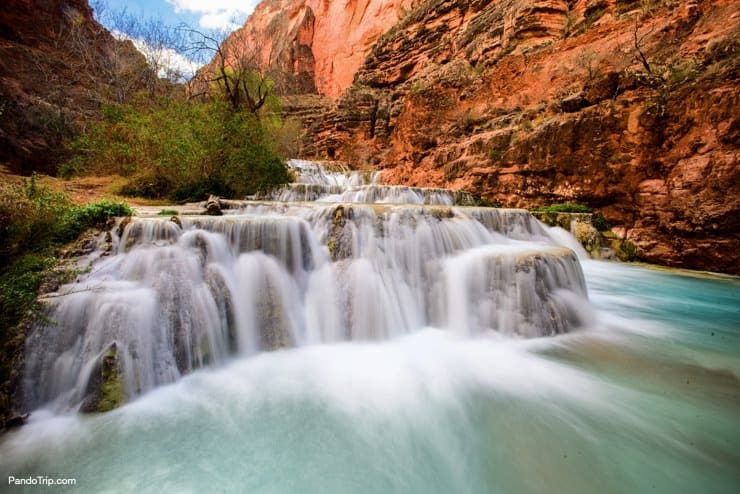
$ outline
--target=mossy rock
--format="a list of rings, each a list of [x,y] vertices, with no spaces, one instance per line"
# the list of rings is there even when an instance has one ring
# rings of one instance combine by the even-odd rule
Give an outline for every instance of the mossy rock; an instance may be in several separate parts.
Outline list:
[[[597,258],[600,256],[601,246],[601,238],[599,233],[595,227],[589,223],[577,221],[573,223],[572,233],[578,241],[593,258]]]
[[[117,346],[114,342],[97,362],[91,374],[86,389],[86,397],[79,409],[81,413],[101,413],[110,411],[119,407],[126,403],[127,397],[123,375],[123,367],[118,354]]]
[[[569,213],[563,213],[547,211],[533,211],[532,214],[540,221],[549,226],[556,226],[564,229],[570,232],[570,228],[573,214]]]
[[[334,215],[327,242],[327,246],[332,260],[335,261],[348,258],[352,256],[352,237],[351,230],[345,227],[347,223],[347,219],[351,219],[353,214],[351,207],[345,210],[344,206],[340,205],[334,210]]]
[[[617,240],[613,240],[611,243],[613,249],[614,249],[616,257],[620,260],[626,262],[630,262],[638,260],[639,256],[637,246],[628,240],[624,239]]]

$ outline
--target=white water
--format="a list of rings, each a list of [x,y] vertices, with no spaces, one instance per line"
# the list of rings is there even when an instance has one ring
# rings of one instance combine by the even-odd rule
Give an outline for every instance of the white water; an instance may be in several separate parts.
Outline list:
[[[445,189],[380,185],[380,172],[344,171],[346,172],[329,171],[315,163],[303,160],[289,160],[288,165],[298,176],[298,182],[291,184],[262,196],[256,196],[252,199],[267,199],[282,202],[318,201],[332,203],[360,203],[383,204],[472,205],[474,202],[472,196],[464,192]]]
[[[114,242],[114,254],[95,263],[92,271],[51,298],[47,321],[35,329],[28,340],[26,398],[32,407],[54,400],[58,408],[75,407],[85,398],[86,383],[94,365],[114,342],[122,356],[127,388],[134,396],[175,380],[198,367],[223,364],[231,355],[252,355],[264,350],[345,340],[354,341],[393,339],[431,325],[469,336],[490,331],[505,335],[531,337],[564,333],[577,328],[589,317],[582,272],[573,251],[556,246],[544,229],[525,211],[395,206],[327,206],[318,204],[298,206],[280,215],[263,205],[221,217],[182,217],[181,226],[165,218],[134,219]]]
[[[61,291],[75,294],[54,298],[48,325],[38,327],[29,340],[27,397],[36,410],[29,425],[0,442],[0,474],[78,476],[80,492],[306,492],[339,493],[735,492],[740,468],[738,445],[740,288],[735,281],[689,279],[625,266],[579,260],[532,217],[524,211],[441,207],[254,203],[223,217],[181,217],[182,227],[164,218],[136,219],[115,242],[113,255],[99,259],[91,272]],[[121,351],[128,390],[139,397],[119,410],[87,418],[72,413],[82,399],[90,367],[114,340]]]

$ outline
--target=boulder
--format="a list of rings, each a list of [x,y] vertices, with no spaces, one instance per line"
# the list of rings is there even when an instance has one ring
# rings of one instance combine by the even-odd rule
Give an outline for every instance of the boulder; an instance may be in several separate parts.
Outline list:
[[[82,413],[100,413],[110,411],[119,407],[126,403],[127,397],[123,375],[123,367],[118,352],[116,343],[112,343],[109,347],[99,358],[91,373],[86,389],[86,396],[79,410]]]

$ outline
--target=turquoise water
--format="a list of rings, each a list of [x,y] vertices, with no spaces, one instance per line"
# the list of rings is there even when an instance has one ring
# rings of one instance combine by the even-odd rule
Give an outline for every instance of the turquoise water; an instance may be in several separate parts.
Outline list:
[[[420,493],[734,493],[740,491],[740,280],[733,278],[704,278],[617,264],[584,262],[592,309],[586,329],[568,335],[528,340],[497,337],[465,338],[431,328],[391,342],[320,345],[233,360],[223,368],[195,372],[174,385],[159,388],[121,409],[99,416],[60,416],[37,410],[29,425],[0,439],[0,491],[24,492],[23,488],[5,485],[6,476],[40,475],[77,478],[73,492]]]

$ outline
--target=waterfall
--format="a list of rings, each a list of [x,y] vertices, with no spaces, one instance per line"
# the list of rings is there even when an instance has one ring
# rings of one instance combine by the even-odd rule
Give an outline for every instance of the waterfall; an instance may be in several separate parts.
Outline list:
[[[524,210],[469,207],[469,196],[449,190],[380,186],[378,173],[332,173],[311,162],[290,160],[298,182],[270,196],[275,201],[244,201],[239,208],[226,210],[224,216],[135,217],[111,231],[109,247],[101,247],[89,271],[42,300],[48,312],[28,336],[24,393],[29,408],[51,403],[58,409],[78,408],[85,398],[95,364],[115,345],[127,393],[132,397],[171,382],[199,367],[222,364],[232,356],[328,342],[381,340],[402,336],[430,326],[467,336],[496,335],[525,338],[555,335],[578,329],[589,317],[584,276],[576,254],[553,239],[545,227]]]

